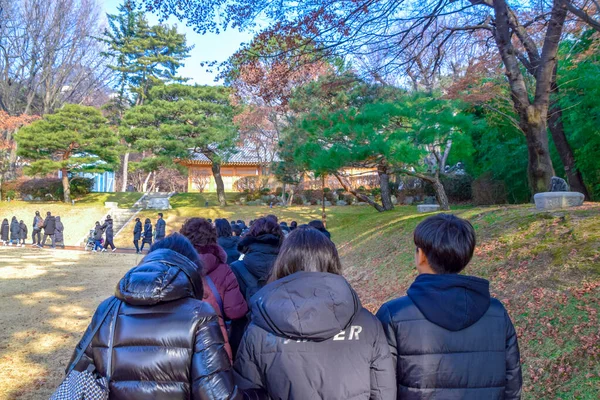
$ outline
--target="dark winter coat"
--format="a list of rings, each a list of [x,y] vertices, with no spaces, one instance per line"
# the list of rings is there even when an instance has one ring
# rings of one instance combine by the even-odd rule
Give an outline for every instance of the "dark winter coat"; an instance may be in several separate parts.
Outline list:
[[[156,239],[158,240],[164,238],[166,235],[166,223],[163,218],[159,218],[156,223],[155,226]]]
[[[104,232],[102,228],[102,226],[98,225],[94,227],[94,240],[99,241],[102,239]]]
[[[136,221],[136,223],[134,227],[133,235],[133,239],[134,241],[138,241],[141,239],[142,233],[142,225],[141,221]]]
[[[108,241],[112,241],[114,237],[113,224],[113,220],[111,219],[106,219],[103,225],[102,224],[102,228],[106,236],[106,240]]]
[[[10,241],[14,240],[18,241],[20,238],[21,230],[20,225],[18,221],[14,216],[11,221],[10,228]]]
[[[234,236],[228,237],[218,237],[218,245],[224,249],[227,254],[227,264],[231,265],[234,262],[238,260],[240,256],[240,252],[238,250],[238,245],[241,238]]]
[[[278,255],[280,247],[280,241],[277,236],[270,234],[266,234],[256,237],[246,237],[241,240],[238,246],[238,250],[245,255],[243,259],[232,263],[231,267],[238,280],[241,292],[245,296],[247,303],[252,296],[266,284],[272,268]]]
[[[358,296],[343,277],[327,273],[299,272],[267,285],[252,298],[252,321],[245,334],[237,354],[235,365],[236,382],[241,389],[263,389],[274,399],[333,399],[346,400],[369,399],[394,400],[396,396],[396,382],[393,362],[383,329],[377,318],[361,306]]]
[[[179,254],[167,249],[151,252],[139,265],[128,272],[116,288],[116,297],[122,301],[118,314],[111,313],[102,325],[85,354],[77,369],[84,368],[91,358],[100,374],[105,375],[107,363],[111,326],[116,323],[114,340],[112,374],[110,385],[110,398],[119,399],[236,399],[241,397],[233,382],[230,360],[223,348],[223,338],[219,329],[217,317],[209,304],[195,298],[199,292],[193,288],[202,286],[202,281],[193,263]],[[88,335],[109,303],[110,299],[100,304],[84,337]],[[192,276],[193,284],[178,266],[184,263],[196,273]]]
[[[54,235],[55,231],[56,221],[54,216],[47,216],[44,222],[43,229],[44,227],[44,234],[47,235]]]
[[[4,219],[1,226],[0,231],[1,240],[5,242],[9,240],[9,233],[10,229],[9,228],[9,224],[7,219]]]
[[[28,235],[28,229],[25,223],[23,222],[24,223],[20,223],[20,239],[23,240],[27,239]]]
[[[421,399],[475,399],[501,400],[520,399],[522,382],[519,352],[515,330],[505,309],[499,301],[490,297],[488,281],[478,278],[459,275],[435,275],[425,274],[418,276],[407,292],[408,296],[391,301],[383,305],[376,316],[382,321],[397,366],[398,386],[398,399],[416,400]]]
[[[153,240],[152,234],[153,236],[153,231],[152,224],[150,223],[144,225],[143,242],[143,243],[147,243],[152,244],[152,238]]]
[[[60,243],[60,242],[64,243],[64,226],[61,221],[59,216],[56,217],[55,237],[55,241]]]

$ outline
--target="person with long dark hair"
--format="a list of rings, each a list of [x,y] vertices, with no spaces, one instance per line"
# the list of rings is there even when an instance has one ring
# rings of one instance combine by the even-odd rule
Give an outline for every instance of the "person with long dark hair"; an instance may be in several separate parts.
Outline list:
[[[284,239],[284,235],[277,221],[270,217],[264,217],[256,220],[252,225],[249,231],[238,244],[239,251],[244,254],[244,259],[232,263],[231,267],[237,278],[240,289],[248,303],[251,297],[261,288],[266,284],[272,268],[279,253],[280,247]]]
[[[342,268],[335,245],[320,232],[310,227],[299,227],[290,234],[283,244],[268,283],[252,298],[252,320],[242,339],[234,366],[237,384],[242,389],[262,390],[274,399],[333,399],[396,400],[396,384],[393,360],[382,326],[375,316],[362,307],[357,294],[341,275]]]
[[[234,236],[232,228],[238,225],[230,224],[226,219],[215,219],[215,226],[217,233],[218,238],[217,241],[218,245],[222,247],[227,254],[227,264],[231,265],[233,262],[238,260],[240,256],[240,253],[237,248],[240,240],[239,236]]]
[[[241,399],[242,395],[233,382],[230,360],[223,347],[224,341],[218,325],[218,318],[211,306],[203,300],[202,264],[192,245],[183,235],[173,234],[155,243],[139,265],[126,273],[117,286],[115,296],[103,301],[96,311],[88,328],[74,353],[69,366],[83,353],[74,370],[83,371],[92,363],[99,374],[108,379],[109,398],[130,399],[155,399],[162,398],[185,399]]]
[[[144,224],[144,229],[143,236],[142,245],[140,249],[140,254],[143,250],[145,245],[147,244],[151,246],[152,246],[153,234],[153,227],[150,219],[146,217]]]
[[[217,232],[214,226],[205,219],[201,218],[191,218],[186,221],[179,232],[189,239],[196,250],[203,264],[206,277],[205,282],[205,293],[212,292],[214,300],[205,295],[205,300],[212,301],[213,306],[222,317],[221,326],[224,336],[227,337],[227,331],[225,327],[225,321],[244,319],[248,311],[246,302],[240,291],[236,278],[227,262],[227,254],[217,243]],[[226,349],[232,360],[234,353],[227,342]],[[213,283],[212,288],[209,282]]]
[[[321,220],[314,220],[308,223],[308,225],[319,231],[324,234],[327,238],[331,239],[331,235],[329,231],[326,228],[324,224]]]

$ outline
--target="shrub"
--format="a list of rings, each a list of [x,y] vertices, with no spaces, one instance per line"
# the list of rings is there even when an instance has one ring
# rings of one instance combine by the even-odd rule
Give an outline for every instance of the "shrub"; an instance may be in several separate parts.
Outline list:
[[[468,201],[472,200],[472,184],[473,182],[472,177],[466,174],[461,175],[442,175],[441,180],[444,187],[449,200],[452,203]]]
[[[89,178],[77,177],[71,180],[70,188],[71,190],[71,196],[76,198],[81,197],[88,194],[92,191],[94,184],[94,180]],[[61,193],[62,191],[62,185],[61,187]]]
[[[49,200],[47,199],[57,200],[63,197],[63,189],[61,180],[57,178],[43,178],[39,179],[33,179],[22,182],[19,188],[22,197],[29,195],[34,198],[39,198],[43,200]]]
[[[489,175],[485,175],[473,181],[472,188],[473,202],[477,205],[482,205],[507,204],[507,191],[504,182],[495,180]]]

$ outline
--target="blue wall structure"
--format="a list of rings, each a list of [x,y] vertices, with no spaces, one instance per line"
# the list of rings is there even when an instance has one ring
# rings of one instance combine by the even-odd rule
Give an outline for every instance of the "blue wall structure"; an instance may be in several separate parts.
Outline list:
[[[94,180],[94,184],[91,192],[115,192],[115,172],[93,173],[81,173],[83,172],[75,174],[77,176]],[[57,177],[62,178],[62,174],[60,170]]]

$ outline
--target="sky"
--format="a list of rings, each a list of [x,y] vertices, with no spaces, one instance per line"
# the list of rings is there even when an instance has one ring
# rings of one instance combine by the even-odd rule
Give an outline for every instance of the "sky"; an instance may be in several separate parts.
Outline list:
[[[183,77],[191,79],[190,83],[204,84],[209,85],[215,85],[215,78],[217,71],[210,73],[206,72],[206,67],[199,66],[202,61],[210,61],[215,60],[219,62],[227,60],[240,46],[244,42],[249,42],[252,38],[252,34],[248,33],[241,33],[236,30],[228,30],[218,35],[214,34],[201,35],[193,31],[193,29],[186,27],[184,22],[178,21],[174,17],[165,22],[170,25],[176,24],[179,32],[185,34],[188,45],[193,45],[194,49],[190,52],[190,56],[185,62],[185,66],[179,70],[179,74]],[[117,8],[122,2],[122,0],[99,0],[100,4],[103,4],[105,13],[117,13]],[[147,16],[151,24],[158,24],[158,19],[155,15],[149,14]]]

